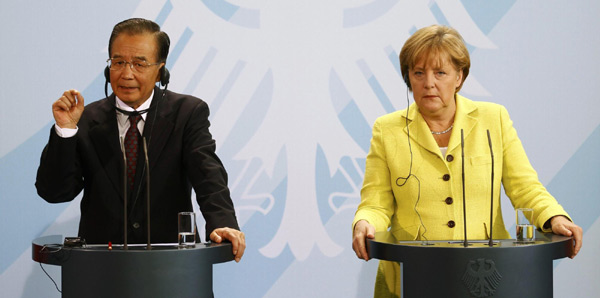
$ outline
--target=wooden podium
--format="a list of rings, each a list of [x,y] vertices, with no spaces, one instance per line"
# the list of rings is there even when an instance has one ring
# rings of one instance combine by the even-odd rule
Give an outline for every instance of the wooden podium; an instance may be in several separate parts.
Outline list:
[[[534,241],[527,243],[519,243],[512,239],[494,241],[494,247],[488,246],[488,241],[470,241],[467,248],[461,241],[397,241],[390,232],[377,232],[374,239],[367,239],[367,245],[370,257],[382,260],[400,262],[402,297],[545,297],[553,297],[553,260],[569,256],[573,250],[572,238],[546,233],[536,232]]]
[[[206,297],[213,297],[212,286],[212,265],[233,260],[231,243],[217,244],[196,243],[195,247],[181,249],[175,244],[154,244],[151,250],[147,250],[145,245],[129,245],[127,250],[123,250],[121,245],[108,249],[107,245],[88,245],[84,247],[71,248],[62,246],[63,237],[54,235],[37,238],[32,243],[32,260],[42,263],[61,266],[62,278],[62,297],[68,298],[73,297]]]

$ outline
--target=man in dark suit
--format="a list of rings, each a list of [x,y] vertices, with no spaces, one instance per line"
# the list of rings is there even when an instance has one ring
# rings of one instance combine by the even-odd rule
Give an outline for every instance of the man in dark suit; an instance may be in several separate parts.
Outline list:
[[[208,106],[204,101],[194,97],[159,89],[155,82],[168,83],[168,72],[165,67],[170,42],[168,37],[155,22],[142,19],[129,19],[116,25],[110,37],[108,66],[104,74],[114,93],[108,97],[84,107],[84,98],[77,90],[67,90],[51,107],[56,124],[51,130],[49,141],[42,154],[36,182],[38,194],[48,202],[55,203],[72,201],[83,189],[79,235],[89,243],[124,243],[124,188],[127,188],[127,227],[128,243],[143,243],[147,242],[146,169],[141,135],[147,140],[150,180],[150,204],[151,242],[156,243],[177,242],[177,213],[192,210],[191,187],[196,191],[196,198],[206,222],[206,234],[214,242],[231,241],[236,262],[241,259],[245,248],[244,234],[239,229],[227,183],[227,175],[221,162],[215,153],[215,143],[209,131]],[[122,147],[128,154],[124,162]]]

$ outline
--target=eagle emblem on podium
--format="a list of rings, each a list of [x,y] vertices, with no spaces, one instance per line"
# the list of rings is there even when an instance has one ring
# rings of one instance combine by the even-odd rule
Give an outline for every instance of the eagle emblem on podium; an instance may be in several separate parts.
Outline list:
[[[469,290],[472,295],[476,297],[488,297],[494,295],[502,278],[501,274],[499,273],[493,260],[480,258],[478,259],[469,261],[467,268],[462,278],[462,280]]]

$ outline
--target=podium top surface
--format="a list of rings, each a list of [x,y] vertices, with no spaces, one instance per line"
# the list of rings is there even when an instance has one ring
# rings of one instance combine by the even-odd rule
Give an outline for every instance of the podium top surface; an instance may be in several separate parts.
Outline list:
[[[370,257],[383,260],[403,262],[409,261],[417,256],[422,257],[428,255],[475,254],[479,254],[483,253],[488,255],[509,254],[519,251],[542,256],[546,258],[555,259],[563,258],[571,255],[573,249],[572,238],[557,235],[550,233],[541,233],[537,231],[534,240],[529,242],[519,242],[514,239],[493,240],[493,246],[489,246],[489,240],[469,240],[466,248],[463,240],[409,241],[404,241],[398,240],[388,231],[383,232],[377,232],[374,239],[367,239],[367,246]]]
[[[234,257],[231,243],[198,243],[193,247],[180,248],[177,243],[166,243],[152,244],[150,250],[146,249],[146,244],[129,244],[127,250],[123,250],[123,245],[119,244],[112,245],[112,249],[109,250],[107,244],[84,245],[83,247],[68,247],[63,245],[64,238],[60,235],[51,235],[37,238],[32,241],[32,259],[37,262],[48,264],[61,266],[71,258],[76,257],[114,258],[138,259],[142,261],[149,258],[154,260],[184,258],[191,260],[195,259],[213,264],[231,261]]]

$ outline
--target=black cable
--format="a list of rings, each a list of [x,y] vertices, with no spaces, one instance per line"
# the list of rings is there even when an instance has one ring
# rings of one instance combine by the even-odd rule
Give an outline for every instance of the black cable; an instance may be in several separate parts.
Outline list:
[[[407,109],[405,117],[405,123],[407,131],[407,137],[410,155],[410,159],[409,172],[407,176],[408,177],[398,177],[396,180],[396,185],[401,187],[405,185],[410,177],[413,176],[412,173],[413,156],[411,143],[410,140],[410,132],[408,124],[408,116],[410,105],[410,103],[408,93],[408,87],[407,89],[407,93],[406,97],[407,101]],[[397,181],[401,179],[405,181],[401,183]]]
[[[422,218],[420,214],[417,209],[418,204],[420,200],[420,180],[416,175],[412,174],[413,156],[412,147],[410,139],[410,130],[408,124],[408,116],[410,105],[409,97],[408,93],[410,92],[408,87],[406,93],[407,105],[407,109],[405,119],[406,126],[407,132],[407,137],[410,155],[410,159],[409,172],[407,177],[398,177],[396,180],[396,185],[400,187],[404,186],[408,181],[409,178],[413,177],[417,180],[418,186],[418,194],[417,199],[414,206],[414,210],[418,217],[420,222],[420,226],[422,226],[424,230],[421,235],[425,240],[425,245],[429,239],[425,236],[427,229],[423,222]],[[399,180],[403,180],[403,182],[399,184]]]
[[[42,270],[48,277],[53,283],[55,286],[55,287],[59,293],[63,293],[62,292],[58,287],[57,283],[55,281],[47,272],[43,267],[41,262],[39,262],[40,267]]]
[[[45,245],[40,249],[40,253],[56,253],[62,250],[62,246],[53,246]],[[55,281],[43,267],[41,262],[39,262],[40,267],[42,270],[46,275],[52,282],[59,293],[63,293],[62,292]],[[46,252],[44,251],[48,248],[56,248],[56,250],[54,251],[50,251]]]

